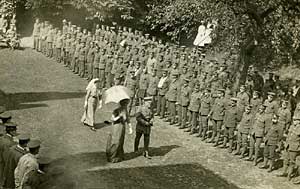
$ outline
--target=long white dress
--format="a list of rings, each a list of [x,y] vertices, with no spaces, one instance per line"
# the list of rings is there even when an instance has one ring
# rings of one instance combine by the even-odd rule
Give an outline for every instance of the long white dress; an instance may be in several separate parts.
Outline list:
[[[200,25],[198,29],[198,33],[193,43],[195,46],[204,46],[203,40],[204,38],[206,29],[204,25]]]

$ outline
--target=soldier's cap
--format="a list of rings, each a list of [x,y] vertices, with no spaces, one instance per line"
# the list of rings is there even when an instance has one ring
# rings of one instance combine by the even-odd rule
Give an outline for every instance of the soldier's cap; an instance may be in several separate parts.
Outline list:
[[[36,139],[32,140],[30,140],[30,141],[27,146],[29,146],[27,147],[31,149],[40,147],[41,143],[41,141]]]
[[[245,88],[245,85],[241,85],[240,88]]]
[[[68,21],[65,19],[64,18],[62,22],[65,23]]]
[[[277,95],[273,92],[269,92],[266,94],[273,96]]]
[[[17,124],[13,122],[8,122],[4,124],[6,128],[16,128],[17,126]]]
[[[166,69],[161,70],[164,72],[168,72],[170,70]]]
[[[184,81],[189,82],[190,82],[190,79],[188,78],[184,78]]]
[[[179,72],[178,71],[174,71],[172,75],[175,76],[179,76]]]
[[[2,112],[4,113],[0,113],[0,119],[11,119],[12,117],[10,113],[8,112]]]
[[[135,73],[135,71],[134,70],[130,70],[129,73]]]
[[[252,105],[248,105],[247,104],[246,109],[250,110],[248,109],[252,109]]]
[[[50,164],[52,160],[50,158],[46,157],[40,157],[36,160],[38,160],[38,164],[41,165],[46,165]]]
[[[227,67],[227,65],[223,63],[223,64],[220,65],[220,67]]]
[[[270,75],[274,75],[274,73],[272,72],[267,73]]]
[[[115,29],[115,27],[110,27],[111,29]]]
[[[189,66],[185,65],[184,64],[183,69],[188,69],[188,67]]]
[[[23,133],[19,135],[18,134],[17,138],[22,141],[26,141],[30,140],[30,134],[28,133]]]
[[[221,92],[225,93],[225,89],[222,88],[217,90],[220,92]]]
[[[231,101],[237,102],[238,100],[238,98],[233,97],[229,99],[231,99]]]
[[[145,96],[144,101],[152,101],[152,97],[146,97]]]
[[[186,48],[186,46],[182,45],[181,48]]]
[[[203,89],[205,90],[203,91],[211,92],[211,89],[207,87]]]
[[[259,94],[260,94],[260,92],[256,90],[252,93]]]
[[[145,36],[150,36],[150,34],[146,33]]]
[[[299,114],[295,114],[293,117],[293,120],[300,120],[300,115]]]

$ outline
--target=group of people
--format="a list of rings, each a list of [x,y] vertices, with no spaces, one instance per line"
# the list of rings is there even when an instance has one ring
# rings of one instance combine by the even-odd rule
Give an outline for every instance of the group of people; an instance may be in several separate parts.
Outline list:
[[[12,118],[10,114],[1,105],[0,110],[0,188],[9,189],[37,189],[42,180],[46,166],[51,162],[46,158],[38,156],[41,142],[36,139],[32,139],[28,133],[17,133],[17,127],[18,127],[16,123],[12,122]]]
[[[17,33],[16,26],[16,14],[13,14],[11,18],[7,15],[3,14],[0,14],[0,41],[1,41],[7,44],[8,47],[13,50],[19,48],[20,46],[20,41]]]
[[[246,82],[240,86],[239,91],[234,91],[233,86],[236,70],[236,55],[234,54],[223,60],[211,59],[206,58],[206,48],[188,48],[169,43],[163,43],[161,39],[157,39],[132,28],[98,25],[91,32],[64,20],[62,29],[55,28],[47,21],[41,22],[37,19],[34,28],[34,48],[39,51],[63,64],[81,77],[94,81],[98,85],[89,89],[98,89],[102,91],[114,85],[122,85],[133,91],[130,101],[123,102],[120,108],[114,112],[113,123],[123,132],[114,132],[121,139],[119,145],[108,144],[108,160],[118,162],[123,159],[124,126],[129,124],[129,117],[137,107],[143,107],[145,99],[151,99],[151,106],[147,106],[156,116],[167,124],[173,125],[200,138],[203,142],[212,143],[214,147],[227,148],[228,152],[248,161],[253,161],[253,165],[257,166],[263,157],[263,163],[259,167],[270,172],[277,168],[274,163],[280,158],[284,159],[283,173],[277,176],[285,176],[290,180],[298,175],[294,180],[294,184],[300,184],[300,104],[297,104],[300,96],[299,81],[290,86],[283,85],[278,75],[271,73],[265,80],[255,68],[251,68],[248,74]],[[154,123],[152,118],[145,122],[141,117],[140,110],[136,110],[136,119],[140,121],[143,129],[137,129],[136,145],[134,150],[137,151],[138,143],[143,133],[146,140],[146,149],[144,155],[149,156],[147,146],[149,142],[151,125]],[[96,90],[91,90],[86,98],[86,108],[89,104],[96,104],[101,93]],[[93,127],[94,114],[92,114],[91,120],[84,123]],[[88,110],[94,112],[97,105]],[[128,106],[128,113],[123,111]],[[262,147],[264,152],[261,158]]]

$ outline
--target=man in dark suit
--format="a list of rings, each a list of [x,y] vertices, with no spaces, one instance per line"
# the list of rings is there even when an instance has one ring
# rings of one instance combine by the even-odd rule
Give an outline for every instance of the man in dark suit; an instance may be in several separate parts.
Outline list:
[[[136,114],[136,118],[137,122],[136,127],[136,134],[134,146],[134,152],[138,152],[138,148],[140,139],[144,134],[144,150],[143,154],[145,158],[151,159],[151,157],[149,155],[149,148],[150,138],[151,126],[153,126],[153,112],[151,107],[152,103],[152,97],[145,97],[143,101],[145,101],[144,102],[138,110]]]

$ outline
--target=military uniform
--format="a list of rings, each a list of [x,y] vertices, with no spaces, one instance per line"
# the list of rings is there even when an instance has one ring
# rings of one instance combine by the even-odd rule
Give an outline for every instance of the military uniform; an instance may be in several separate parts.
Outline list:
[[[165,117],[166,99],[166,95],[168,91],[170,83],[170,81],[167,75],[164,78],[164,76],[160,78],[160,80],[158,84],[158,96],[157,111],[157,115],[160,115],[161,118],[163,118]],[[166,69],[164,72],[167,73]]]
[[[236,98],[231,98],[232,104],[232,105],[225,110],[224,121],[224,126],[225,128],[223,146],[221,147],[225,148],[227,144],[228,140],[229,142],[229,147],[228,151],[231,153],[232,152],[233,144],[234,132],[238,123],[239,120],[238,115],[238,109],[236,105],[236,103],[238,99]]]
[[[200,108],[199,112],[200,116],[200,121],[199,134],[202,138],[202,140],[205,140],[207,136],[208,126],[208,117],[212,109],[213,104],[213,100],[210,93],[209,92],[206,96],[205,93],[201,98]],[[208,89],[207,89],[205,90],[210,90]]]
[[[177,77],[176,79],[174,78],[171,79],[166,97],[168,101],[168,110],[170,114],[169,119],[171,122],[171,124],[175,124],[176,110],[177,95],[180,89],[179,86],[178,73],[177,73],[173,76]]]
[[[199,85],[196,85],[194,90],[191,94],[190,98],[190,102],[188,108],[190,116],[189,117],[189,122],[191,126],[191,133],[192,135],[195,131],[197,127],[198,123],[199,112],[201,101],[201,93],[199,89]]]
[[[144,135],[144,156],[148,155],[149,147],[150,140],[151,126],[153,126],[153,108],[142,105],[138,110],[136,114],[136,118],[137,122],[136,127],[136,134],[134,147],[134,151],[137,152],[138,150],[139,142],[141,137]],[[144,99],[146,100],[149,101],[152,101],[151,97],[148,97]]]
[[[182,85],[180,95],[180,101],[182,117],[181,126],[180,128],[186,128],[187,116],[188,107],[190,102],[190,98],[192,91],[188,84],[190,80],[187,78],[185,78],[183,82],[185,82],[186,83]],[[191,131],[191,128],[190,127],[189,129],[185,131],[189,132]]]
[[[249,95],[245,92],[239,92],[237,95],[238,100],[237,107],[239,111],[239,119],[241,119],[243,114],[245,110],[245,107],[250,104],[249,103],[250,100]]]

